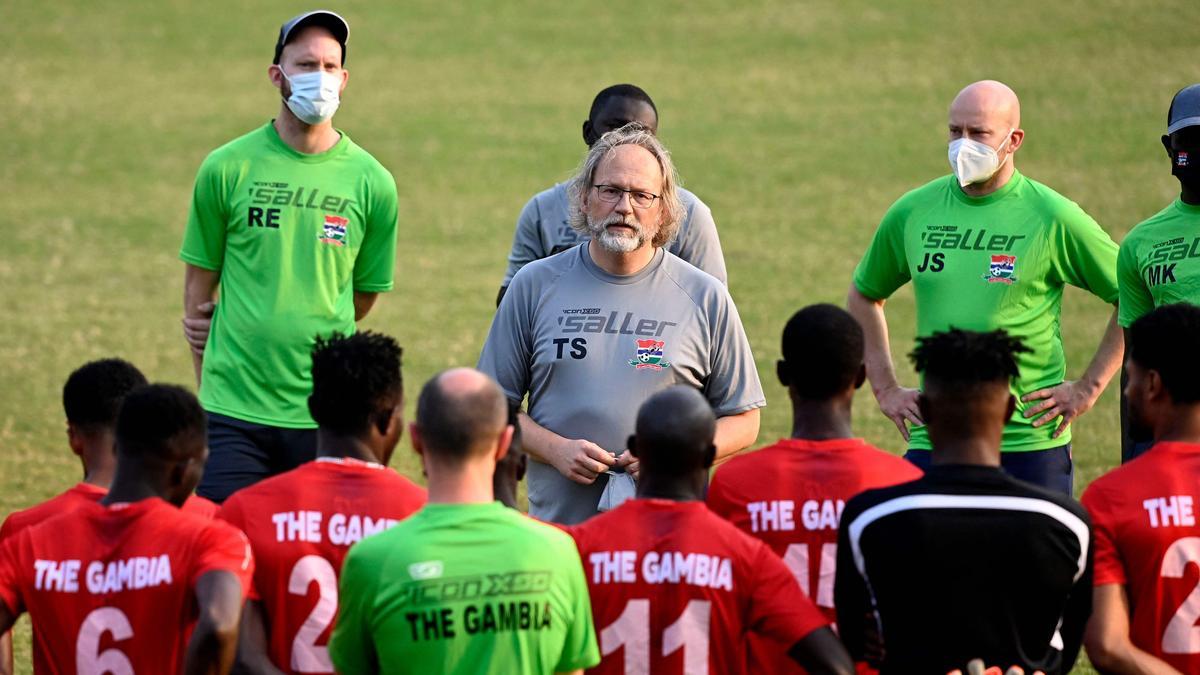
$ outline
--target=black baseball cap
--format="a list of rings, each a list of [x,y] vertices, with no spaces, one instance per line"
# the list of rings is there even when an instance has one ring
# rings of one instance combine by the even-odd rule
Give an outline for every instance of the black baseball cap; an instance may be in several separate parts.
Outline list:
[[[1173,98],[1168,115],[1168,125],[1167,134],[1172,134],[1181,129],[1194,126],[1200,126],[1200,84],[1194,84],[1180,90]]]
[[[345,19],[336,13],[325,10],[316,10],[301,14],[287,21],[281,26],[275,50],[273,63],[277,65],[280,61],[283,48],[301,29],[310,26],[320,26],[329,30],[342,47],[342,62],[344,66],[346,55],[346,44],[348,40],[349,27]]]

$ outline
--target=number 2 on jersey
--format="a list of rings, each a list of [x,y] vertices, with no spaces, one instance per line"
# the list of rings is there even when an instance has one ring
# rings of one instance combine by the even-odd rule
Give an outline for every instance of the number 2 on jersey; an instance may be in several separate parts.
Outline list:
[[[1189,654],[1200,653],[1200,628],[1195,625],[1200,615],[1200,585],[1196,585],[1178,608],[1166,627],[1162,639],[1162,649],[1164,653],[1177,654]],[[1172,543],[1165,553],[1161,567],[1160,576],[1166,578],[1182,578],[1190,562],[1200,564],[1200,537],[1184,537]]]
[[[320,596],[315,606],[294,637],[291,654],[291,669],[298,672],[313,673],[334,672],[327,646],[317,646],[316,641],[325,631],[336,616],[338,600],[337,575],[330,562],[319,555],[306,555],[296,562],[289,577],[288,592],[295,595],[307,596],[310,584],[316,582]]]
[[[650,675],[650,662],[649,628],[650,620],[650,599],[630,599],[620,616],[611,624],[600,631],[601,654],[605,657],[624,646],[624,675]],[[663,631],[662,655],[667,656],[683,648],[684,664],[683,672],[689,675],[708,675],[709,654],[711,602],[706,600],[690,600],[679,618]]]

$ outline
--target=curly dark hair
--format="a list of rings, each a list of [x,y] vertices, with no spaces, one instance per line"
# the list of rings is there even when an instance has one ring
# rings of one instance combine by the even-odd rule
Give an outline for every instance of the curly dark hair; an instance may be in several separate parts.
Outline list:
[[[133,364],[118,358],[108,358],[87,363],[72,372],[64,385],[62,393],[63,406],[68,422],[87,432],[94,432],[115,427],[121,405],[126,395],[134,389],[147,384],[147,379]]]
[[[1134,322],[1130,328],[1130,343],[1127,347],[1130,359],[1144,369],[1157,371],[1172,401],[1176,403],[1194,403],[1200,401],[1200,354],[1196,351],[1200,342],[1200,307],[1185,303],[1175,303],[1161,306],[1144,315]]]
[[[402,397],[403,387],[401,368],[402,349],[392,337],[369,331],[361,331],[348,336],[336,333],[326,338],[318,337],[312,352],[312,392],[308,400],[309,410],[318,425],[339,435],[358,436],[366,432],[371,424],[385,414],[389,416]]]
[[[1017,355],[1032,351],[1018,339],[1001,330],[977,332],[953,328],[917,339],[917,346],[909,356],[917,371],[923,374],[927,382],[934,379],[939,385],[962,386],[1012,379],[1018,375]]]

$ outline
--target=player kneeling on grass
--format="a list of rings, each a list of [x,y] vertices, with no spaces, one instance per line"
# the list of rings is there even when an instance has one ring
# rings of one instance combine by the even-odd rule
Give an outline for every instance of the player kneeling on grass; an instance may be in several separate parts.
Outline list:
[[[835,596],[839,633],[851,654],[876,666],[884,673],[946,673],[975,659],[1053,675],[1069,672],[1077,657],[1091,604],[1092,558],[1088,514],[1070,497],[1013,478],[1001,468],[1001,439],[1016,403],[1010,388],[1018,370],[1016,354],[1025,350],[1020,341],[999,330],[982,333],[954,329],[920,338],[912,357],[925,382],[919,403],[933,449],[930,466],[922,479],[864,492],[847,502],[839,526]]]
[[[119,409],[126,395],[136,388],[147,384],[146,378],[134,365],[121,359],[109,358],[87,363],[71,373],[63,388],[63,405],[66,418],[68,443],[73,453],[80,458],[84,475],[82,481],[55,497],[29,508],[10,514],[0,527],[0,542],[14,536],[22,530],[57,515],[73,512],[82,506],[99,501],[107,492],[116,468],[115,430]],[[219,508],[209,500],[190,494],[182,508],[197,515],[211,518]],[[5,633],[0,639],[0,673],[12,673],[11,633]]]
[[[651,396],[638,411],[635,436],[629,440],[629,449],[641,464],[637,498],[571,529],[587,571],[594,615],[604,659],[594,673],[653,673],[657,674],[742,673],[746,658],[746,635],[752,631],[789,646],[788,654],[812,673],[852,673],[855,667],[820,612],[805,596],[779,557],[763,544],[708,510],[702,499],[714,455],[715,415],[703,395],[688,386],[676,386]]]
[[[783,332],[782,359],[777,365],[778,380],[788,389],[793,415],[792,436],[759,451],[738,456],[716,471],[706,497],[709,508],[770,547],[792,571],[806,595],[822,610],[829,621],[835,621],[833,595],[838,521],[846,500],[866,489],[891,485],[921,477],[921,471],[903,458],[886,453],[853,436],[850,413],[854,396],[865,380],[863,329],[844,309],[820,303],[800,310],[789,320]],[[786,655],[787,647],[750,635],[748,673],[802,673]]]
[[[198,482],[207,455],[204,411],[191,393],[172,385],[148,385],[126,395],[116,425],[117,467],[110,491],[97,503],[85,503],[72,513],[60,515],[28,528],[0,544],[0,631],[8,630],[21,612],[28,612],[37,638],[34,648],[34,672],[74,673],[227,673],[233,663],[241,608],[254,566],[245,535],[228,524],[178,510]]]
[[[410,436],[428,477],[428,505],[403,522],[354,546],[345,560],[340,582],[341,607],[328,652],[340,673],[416,673],[538,675],[579,671],[599,661],[585,579],[579,556],[569,536],[551,526],[536,521],[494,500],[492,483],[497,460],[506,455],[512,434],[506,400],[497,383],[476,370],[454,369],[435,376],[422,390]]]
[[[1127,383],[1125,389],[1131,423],[1138,437],[1153,438],[1156,442],[1138,458],[1095,480],[1084,493],[1082,501],[1094,520],[1096,545],[1094,606],[1085,641],[1090,660],[1103,673],[1200,673],[1200,631],[1195,625],[1198,614],[1195,564],[1200,562],[1200,529],[1196,521],[1197,498],[1200,494],[1200,318],[1200,307],[1173,303],[1150,311],[1132,324],[1126,363]]]
[[[237,492],[223,506],[218,516],[241,528],[249,538],[256,561],[255,582],[245,609],[238,655],[241,673],[333,673],[326,642],[338,608],[337,577],[348,550],[356,541],[392,526],[425,503],[425,491],[387,467],[402,431],[401,349],[391,337],[362,331],[351,336],[317,340],[312,356],[313,389],[308,406],[318,425],[316,460]]]

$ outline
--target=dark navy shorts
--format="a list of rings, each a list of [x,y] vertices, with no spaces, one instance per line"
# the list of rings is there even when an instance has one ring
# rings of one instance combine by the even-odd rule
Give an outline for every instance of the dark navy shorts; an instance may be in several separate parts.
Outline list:
[[[1012,452],[1001,452],[1001,467],[1013,477],[1068,496],[1072,496],[1073,464],[1071,454],[1070,443],[1056,448],[1038,451]],[[904,457],[923,471],[928,469],[931,463],[931,452],[926,450],[909,449]]]
[[[292,429],[262,425],[208,412],[208,444],[210,453],[196,493],[219,504],[235,492],[268,477],[287,471],[316,458],[317,429]]]

